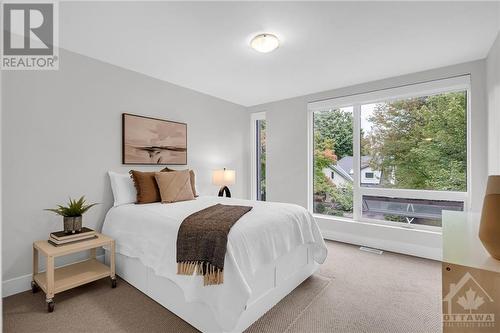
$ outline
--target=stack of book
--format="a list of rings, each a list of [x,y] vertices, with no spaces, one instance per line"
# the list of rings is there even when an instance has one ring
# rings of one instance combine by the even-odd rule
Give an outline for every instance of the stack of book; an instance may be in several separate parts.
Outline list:
[[[48,242],[55,246],[59,246],[73,243],[82,241],[96,238],[97,236],[95,231],[87,227],[83,227],[80,232],[72,233],[67,233],[63,231],[54,232],[50,234]]]

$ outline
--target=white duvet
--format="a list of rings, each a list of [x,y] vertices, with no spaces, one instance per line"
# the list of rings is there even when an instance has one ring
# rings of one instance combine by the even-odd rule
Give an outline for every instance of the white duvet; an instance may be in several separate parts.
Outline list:
[[[236,325],[239,315],[243,312],[252,292],[249,284],[258,268],[270,263],[303,244],[313,244],[313,257],[316,262],[323,263],[327,255],[327,249],[318,227],[310,213],[302,207],[291,204],[263,202],[217,197],[199,197],[195,200],[166,204],[155,203],[141,205],[129,204],[111,208],[106,217],[102,232],[116,239],[116,252],[126,256],[137,258],[146,266],[154,270],[155,274],[169,279],[175,283],[183,290],[186,301],[191,302],[197,301],[205,303],[212,309],[217,321],[222,328],[229,331]],[[204,286],[200,276],[176,275],[176,243],[178,230],[183,220],[190,214],[217,203],[253,206],[252,210],[243,216],[232,228],[229,234],[224,271],[224,284],[215,286]]]

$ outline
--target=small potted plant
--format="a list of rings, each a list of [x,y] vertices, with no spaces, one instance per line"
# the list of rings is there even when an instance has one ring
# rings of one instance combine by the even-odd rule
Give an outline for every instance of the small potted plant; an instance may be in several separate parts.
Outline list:
[[[64,225],[64,231],[67,233],[75,233],[81,231],[82,227],[82,215],[98,203],[86,204],[84,195],[79,200],[75,200],[70,198],[67,206],[57,205],[57,208],[49,209],[45,209],[45,210],[53,212],[63,217]]]

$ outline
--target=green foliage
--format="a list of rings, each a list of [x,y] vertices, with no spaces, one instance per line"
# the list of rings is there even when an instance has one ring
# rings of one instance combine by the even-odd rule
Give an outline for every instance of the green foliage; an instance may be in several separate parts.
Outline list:
[[[336,164],[337,160],[345,156],[352,156],[353,151],[352,142],[352,112],[347,112],[337,109],[327,112],[322,112],[314,114],[314,194],[319,198],[323,198],[321,202],[317,202],[315,206],[315,212],[328,215],[343,216],[347,213],[352,213],[353,197],[351,184],[341,187],[335,186],[323,173],[323,169]]]
[[[321,202],[318,202],[315,206],[315,210],[314,208],[315,213],[324,214],[326,209],[325,204]]]
[[[351,215],[353,210],[353,196],[352,185],[348,184],[348,185],[336,187],[335,185],[330,183],[328,190],[328,195],[323,201],[315,202],[314,211],[317,213],[323,214],[343,217]]]
[[[332,194],[332,198],[331,201],[333,202],[336,209],[343,212],[353,212],[353,188],[351,184],[347,184],[345,185],[336,187]]]
[[[46,211],[50,211],[62,216],[67,217],[75,217],[83,215],[86,212],[93,206],[97,205],[97,203],[86,205],[84,195],[80,199],[76,200],[69,198],[69,203],[68,201],[67,206],[57,205],[57,208],[51,209],[45,209]]]
[[[406,222],[406,218],[403,216],[396,215],[384,214],[384,220],[388,221],[397,222]]]
[[[353,116],[352,112],[349,112],[338,109],[327,112],[318,112],[314,114],[315,142],[315,147],[319,147],[324,142],[329,141],[333,146],[331,147],[338,159],[340,159],[346,156],[353,156],[353,137],[352,133],[353,129]]]
[[[345,156],[352,156],[353,149],[352,144],[352,112],[347,112],[337,109],[327,112],[319,112],[314,114],[314,192],[318,195],[328,195],[333,196],[335,187],[322,172],[323,169],[336,164],[337,160]]]
[[[370,142],[367,149],[372,157],[372,168],[382,171],[382,184],[386,187],[417,189],[460,191],[466,191],[467,147],[466,105],[467,101],[465,92],[457,92],[426,97],[401,100],[385,104],[378,104],[369,120],[373,125],[372,130],[363,140]]]

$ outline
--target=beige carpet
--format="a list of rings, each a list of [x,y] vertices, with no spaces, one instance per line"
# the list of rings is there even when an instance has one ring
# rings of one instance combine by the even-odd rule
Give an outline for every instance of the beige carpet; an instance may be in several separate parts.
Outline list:
[[[279,333],[318,332],[421,333],[441,332],[441,265],[437,262],[389,253],[378,255],[359,251],[358,247],[328,241],[329,257],[318,273],[308,279],[248,329],[247,333],[268,332]],[[110,289],[109,279],[105,279],[56,295],[56,307],[53,313],[46,313],[43,292],[33,295],[29,291],[3,299],[3,332],[176,332],[185,333],[197,331],[192,327],[121,279],[116,289]]]

